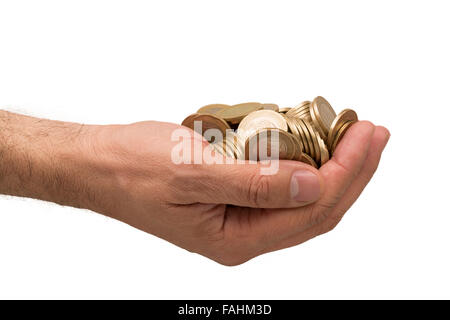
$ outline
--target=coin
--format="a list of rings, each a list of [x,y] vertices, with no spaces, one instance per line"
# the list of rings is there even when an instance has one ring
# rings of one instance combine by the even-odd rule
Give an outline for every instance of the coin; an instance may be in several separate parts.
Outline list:
[[[226,146],[232,150],[233,157],[236,159],[242,159],[244,158],[243,153],[243,149],[242,144],[240,138],[236,133],[232,132],[228,132],[228,133],[226,137]]]
[[[309,149],[309,153],[308,153],[314,160],[316,157],[316,149],[313,141],[315,136],[313,132],[313,130],[310,124],[302,119],[298,119],[297,122],[299,126],[302,130],[305,137],[306,138]]]
[[[309,111],[309,109],[310,101],[303,101],[303,102],[293,108],[287,112],[287,115],[292,117],[296,117]]]
[[[314,153],[311,153],[311,155],[318,164],[320,163],[321,152],[320,149],[318,141],[318,137],[320,137],[319,133],[315,130],[314,129],[309,122],[303,121],[308,130],[311,137],[312,142],[314,150]]]
[[[232,141],[226,140],[225,145],[224,143],[224,148],[227,155],[230,158],[236,159],[236,152],[235,147]]]
[[[304,153],[303,152],[302,157],[300,161],[304,163],[308,164],[316,168],[318,168],[317,164],[316,163],[313,158],[311,158],[308,154]]]
[[[315,113],[310,109],[310,114],[311,120],[310,122],[321,137],[325,137],[326,135],[323,130],[318,124]]]
[[[284,113],[284,114],[288,112],[288,111],[292,109],[293,108],[287,107],[283,107],[285,108],[280,108],[279,111],[279,113]]]
[[[304,132],[305,128],[303,128],[299,123],[304,121],[301,119],[293,118],[292,120],[295,127],[297,131],[299,136],[303,143],[304,152],[309,153],[310,153],[310,150],[308,142],[306,136]]]
[[[266,128],[277,128],[286,131],[288,130],[286,121],[284,117],[280,114],[274,111],[270,110],[258,110],[260,111],[255,111],[247,115],[240,123],[237,132],[244,142],[250,136],[254,134],[258,130]]]
[[[262,109],[262,107],[260,103],[252,102],[248,102],[250,103],[245,103],[234,105],[228,108],[224,108],[224,109],[217,113],[218,116],[227,121],[233,124],[237,124],[238,123],[245,117],[250,113]]]
[[[303,119],[308,122],[311,123],[312,123],[312,119],[309,111],[308,109],[307,111],[298,115],[297,117]]]
[[[296,136],[290,133],[289,133],[294,141],[295,148],[295,152],[293,157],[292,160],[301,161],[303,152],[303,144],[299,137]]]
[[[297,118],[302,119],[312,124],[313,124],[312,120],[310,115],[309,108],[307,108],[309,109],[301,113],[296,114],[294,117]]]
[[[294,139],[288,132],[275,128],[267,128],[259,130],[247,139],[245,145],[245,156],[246,160],[264,160],[275,159],[292,160],[296,154],[296,148]],[[272,147],[277,147],[276,151],[276,154],[272,154]]]
[[[335,112],[329,103],[324,97],[318,96],[313,101],[310,106],[310,113],[314,124],[317,128],[322,138],[326,139],[332,123],[336,116]]]
[[[305,152],[309,154],[310,156],[314,158],[315,157],[315,153],[314,144],[313,146],[312,138],[306,125],[306,122],[302,119],[297,119],[297,127],[303,139],[304,138],[306,142],[305,144],[304,142],[305,147],[306,145],[309,147],[305,148]]]
[[[334,120],[331,125],[331,127],[326,140],[328,148],[331,149],[331,146],[334,141],[334,139],[337,134],[339,130],[346,122],[351,121],[357,121],[358,119],[356,112],[350,109],[345,109],[339,113]]]
[[[226,157],[235,159],[236,157],[234,149],[230,142],[229,142],[226,140],[225,140],[221,143],[214,143],[220,154],[221,154]]]
[[[327,148],[325,143],[322,138],[318,137],[318,141],[320,149],[320,165],[323,166],[329,159],[329,152]]]
[[[294,108],[301,108],[306,107],[312,102],[308,100],[304,100],[306,101],[303,101]]]
[[[279,106],[276,104],[261,104],[262,109],[267,110],[271,110],[277,112],[279,112]]]
[[[299,137],[299,133],[294,123],[294,119],[283,114],[284,118],[285,119],[288,126],[288,130],[295,136]]]
[[[194,129],[194,122],[195,118],[199,115],[198,113],[194,113],[185,118],[181,124],[182,125],[192,129],[193,131]]]
[[[210,136],[207,135],[205,138],[210,142],[216,142],[221,140],[226,136],[226,131],[231,129],[227,122],[220,118],[214,115],[210,114],[194,114],[189,116],[183,121],[182,125],[183,125],[195,131],[194,123],[198,121],[201,122],[201,128],[202,132],[201,133],[204,137],[208,129],[216,129],[220,131],[221,136],[218,136],[211,132],[212,135]]]
[[[344,136],[346,132],[355,122],[349,121],[348,121],[340,128],[335,137],[330,150],[331,154],[333,155],[337,146],[341,140]]]
[[[244,147],[241,140],[239,138],[236,143],[236,158],[239,159],[245,159],[244,148]]]
[[[202,107],[196,113],[188,116],[181,124],[195,130],[194,121],[201,121],[201,133],[212,145],[213,150],[226,157],[236,159],[250,159],[254,160],[279,159],[300,161],[318,168],[325,164],[330,158],[348,129],[358,120],[356,112],[350,109],[345,109],[337,115],[329,103],[323,97],[319,96],[311,101],[304,101],[292,108],[279,108],[278,104],[251,102],[238,104],[231,106],[224,104],[213,104]],[[216,132],[208,131],[216,128]],[[280,140],[274,141],[275,136]],[[272,147],[278,148],[272,151]]]
[[[224,104],[210,104],[205,106],[204,106],[199,109],[198,109],[197,113],[201,113],[216,114],[226,108],[228,108],[231,106]]]

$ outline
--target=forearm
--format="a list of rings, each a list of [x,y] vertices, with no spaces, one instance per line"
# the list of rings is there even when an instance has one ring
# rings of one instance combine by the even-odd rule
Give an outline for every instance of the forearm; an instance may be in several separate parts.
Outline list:
[[[65,122],[46,120],[19,115],[0,110],[0,193],[9,195],[34,198],[77,207],[90,207],[96,192],[92,188],[89,171],[93,164],[91,155],[92,143],[92,132],[97,127]]]

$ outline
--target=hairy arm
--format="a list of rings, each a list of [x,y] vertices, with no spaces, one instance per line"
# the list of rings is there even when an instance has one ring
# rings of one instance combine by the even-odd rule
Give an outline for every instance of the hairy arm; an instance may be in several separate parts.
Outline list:
[[[90,170],[95,164],[95,160],[92,156],[93,147],[91,141],[91,133],[98,127],[65,122],[45,120],[16,114],[0,110],[0,193],[9,195],[34,198],[71,206],[88,208],[95,199],[95,193],[90,183]]]

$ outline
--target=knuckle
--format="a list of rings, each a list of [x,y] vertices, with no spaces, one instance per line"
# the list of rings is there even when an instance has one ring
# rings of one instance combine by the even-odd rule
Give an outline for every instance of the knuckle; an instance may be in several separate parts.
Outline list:
[[[246,194],[248,202],[254,206],[259,207],[269,202],[270,196],[270,177],[266,175],[262,175],[256,172],[251,175],[247,186],[247,190]]]

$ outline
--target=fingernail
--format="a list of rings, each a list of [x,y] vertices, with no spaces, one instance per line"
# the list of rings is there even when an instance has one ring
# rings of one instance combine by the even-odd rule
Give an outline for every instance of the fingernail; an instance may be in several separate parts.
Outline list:
[[[291,178],[291,197],[295,200],[299,202],[309,202],[317,200],[320,196],[320,184],[319,179],[317,175],[308,170],[300,170],[295,172],[294,172]]]

